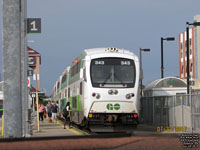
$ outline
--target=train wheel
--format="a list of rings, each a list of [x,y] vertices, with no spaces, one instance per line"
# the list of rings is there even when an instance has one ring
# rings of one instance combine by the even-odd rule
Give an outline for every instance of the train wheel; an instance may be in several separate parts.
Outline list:
[[[84,120],[82,122],[81,126],[86,127],[84,128],[88,129],[88,121],[85,117]]]

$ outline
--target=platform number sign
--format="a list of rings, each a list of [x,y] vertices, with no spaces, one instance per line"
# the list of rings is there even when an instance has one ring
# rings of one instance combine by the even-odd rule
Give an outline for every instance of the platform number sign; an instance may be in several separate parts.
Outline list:
[[[28,70],[27,75],[29,76],[33,76],[33,70]]]
[[[28,18],[27,21],[27,33],[41,33],[41,18]]]

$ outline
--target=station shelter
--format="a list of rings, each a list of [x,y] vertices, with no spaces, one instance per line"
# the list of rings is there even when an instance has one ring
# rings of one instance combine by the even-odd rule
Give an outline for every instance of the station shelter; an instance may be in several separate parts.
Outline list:
[[[177,77],[164,77],[166,78],[159,79],[152,81],[146,85],[143,91],[144,92],[144,96],[168,96],[182,94],[186,94],[187,92],[187,85],[185,81],[184,80]]]

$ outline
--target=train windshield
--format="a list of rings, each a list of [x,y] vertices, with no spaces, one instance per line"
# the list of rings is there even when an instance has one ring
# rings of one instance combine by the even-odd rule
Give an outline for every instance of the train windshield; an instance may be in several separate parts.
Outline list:
[[[135,65],[134,61],[130,59],[120,58],[100,58],[96,59],[93,59],[91,63],[91,79],[93,87],[125,87],[129,88],[134,87],[135,83],[135,75],[136,77],[135,69]]]

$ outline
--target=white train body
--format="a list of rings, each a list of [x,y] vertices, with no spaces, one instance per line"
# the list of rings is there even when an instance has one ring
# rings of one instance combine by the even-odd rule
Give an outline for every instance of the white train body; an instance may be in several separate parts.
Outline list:
[[[66,101],[70,101],[71,106],[72,110],[71,117],[72,121],[79,125],[86,126],[93,131],[97,132],[118,131],[116,132],[123,131],[132,130],[138,124],[139,110],[139,66],[139,61],[137,56],[133,53],[129,51],[121,49],[113,48],[96,48],[94,49],[89,49],[84,51],[79,58],[76,59],[75,64],[74,61],[70,68],[68,81],[67,86],[68,93],[66,97]],[[79,63],[76,67],[76,63]]]

